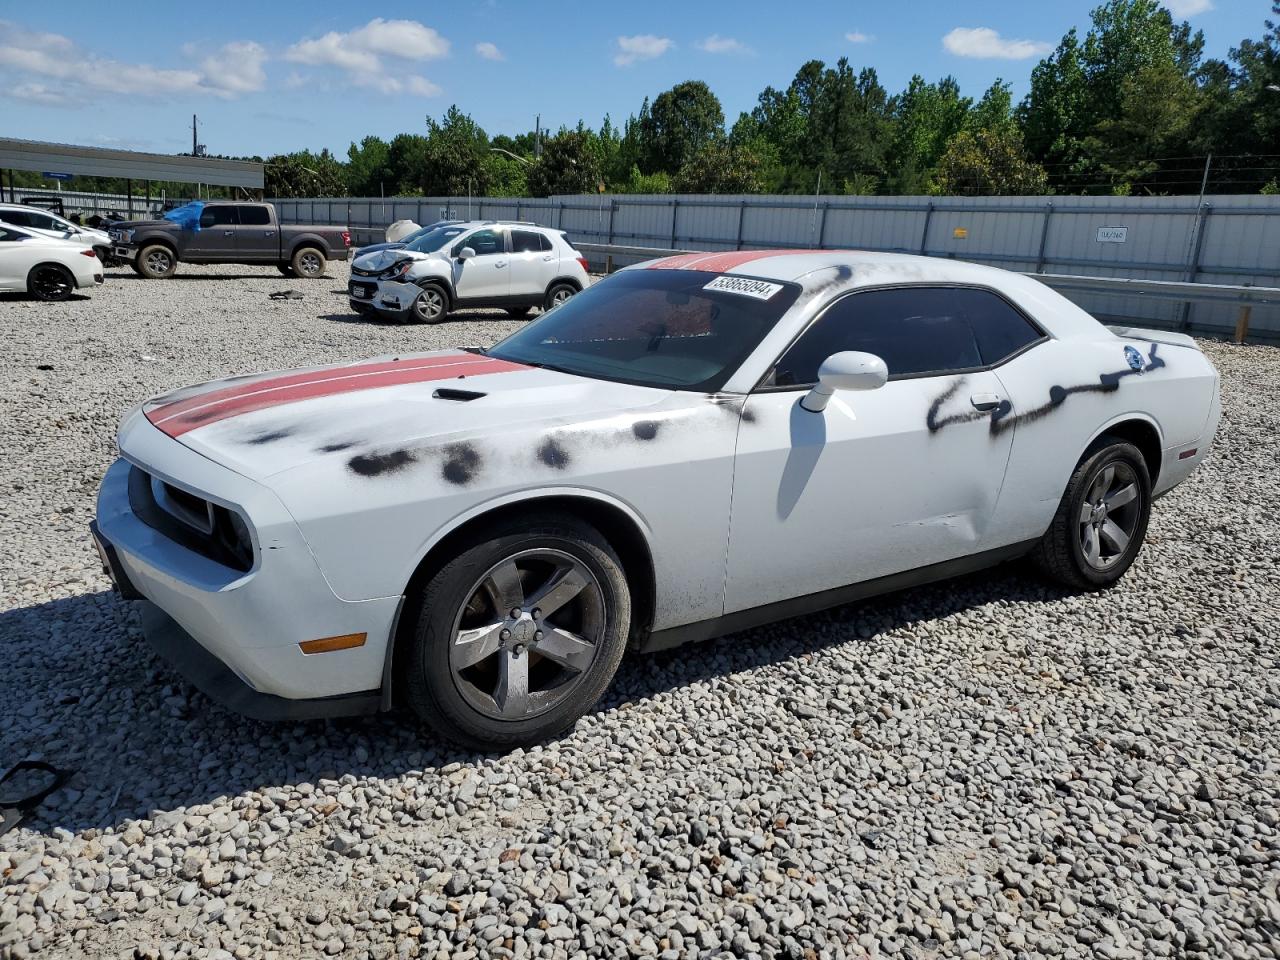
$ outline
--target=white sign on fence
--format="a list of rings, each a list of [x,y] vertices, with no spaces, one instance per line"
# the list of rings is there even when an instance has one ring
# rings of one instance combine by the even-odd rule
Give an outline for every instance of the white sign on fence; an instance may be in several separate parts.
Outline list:
[[[1097,228],[1096,241],[1100,243],[1123,243],[1127,241],[1127,226],[1104,226]]]

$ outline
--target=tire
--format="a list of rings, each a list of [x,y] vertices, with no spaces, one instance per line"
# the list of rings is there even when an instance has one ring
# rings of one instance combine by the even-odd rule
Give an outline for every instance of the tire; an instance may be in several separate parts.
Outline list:
[[[66,300],[76,288],[75,278],[67,268],[57,263],[37,264],[28,274],[26,285],[29,294],[35,299],[45,302],[58,302]]]
[[[296,277],[297,275],[291,263],[278,263],[277,268],[282,275],[286,277]]]
[[[504,309],[508,316],[514,319],[522,319],[528,316],[532,308],[528,307],[510,307]]]
[[[557,283],[549,287],[546,293],[543,305],[544,313],[575,295],[578,291],[576,287],[568,283]]]
[[[297,249],[290,260],[290,268],[297,277],[305,279],[318,279],[324,275],[327,261],[324,252],[315,247],[305,246]]]
[[[416,322],[430,324],[440,323],[447,317],[449,310],[449,299],[446,291],[437,284],[426,284],[412,305],[409,311],[409,319]]]
[[[153,244],[144,247],[140,250],[135,261],[135,270],[144,277],[150,279],[165,279],[173,276],[176,271],[177,263],[177,257],[172,249],[162,244]]]
[[[630,595],[620,560],[604,537],[591,526],[565,514],[548,513],[498,522],[479,533],[411,599],[412,633],[402,677],[406,701],[417,715],[449,741],[478,749],[503,749],[539,742],[566,730],[601,698],[624,655],[630,622]],[[541,592],[545,603],[556,602],[556,609],[545,614],[536,606]],[[460,630],[473,638],[459,643]]]
[[[1073,473],[1053,521],[1032,554],[1032,560],[1046,577],[1077,590],[1099,590],[1113,585],[1130,568],[1142,545],[1149,520],[1151,503],[1151,482],[1144,458],[1136,447],[1115,437],[1103,436],[1085,455]]]

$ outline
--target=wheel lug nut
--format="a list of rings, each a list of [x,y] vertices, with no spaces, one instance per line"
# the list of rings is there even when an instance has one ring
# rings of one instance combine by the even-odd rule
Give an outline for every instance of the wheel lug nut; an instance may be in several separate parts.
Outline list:
[[[510,639],[511,635],[511,631],[508,629],[503,629],[500,633],[500,639],[505,640]]]
[[[535,641],[540,641],[543,637],[543,632],[540,630],[535,631],[534,637]]]
[[[520,617],[522,612],[520,608],[517,607],[512,609],[511,614],[511,618],[515,619]]]
[[[536,620],[541,618],[541,609],[536,608],[531,612],[531,617]]]

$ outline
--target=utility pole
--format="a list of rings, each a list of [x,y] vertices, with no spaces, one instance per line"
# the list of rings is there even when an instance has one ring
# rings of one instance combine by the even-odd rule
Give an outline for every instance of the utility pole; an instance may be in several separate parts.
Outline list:
[[[191,155],[194,157],[199,157],[204,155],[206,147],[198,142],[198,119],[197,115],[193,113],[192,120],[192,151]]]
[[[535,139],[534,148],[535,160],[540,159],[542,152],[541,132],[540,123],[540,113],[535,118]]]

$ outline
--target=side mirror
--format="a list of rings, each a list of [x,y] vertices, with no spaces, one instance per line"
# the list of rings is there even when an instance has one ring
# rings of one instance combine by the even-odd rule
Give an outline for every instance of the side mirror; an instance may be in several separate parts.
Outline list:
[[[457,259],[464,261],[475,257],[476,253],[474,249],[470,247],[464,247],[457,253]]]
[[[871,390],[881,388],[888,380],[888,369],[883,360],[874,354],[854,351],[835,353],[822,363],[818,372],[819,381],[801,401],[801,407],[812,412],[820,412],[824,410],[830,398],[836,390]]]

